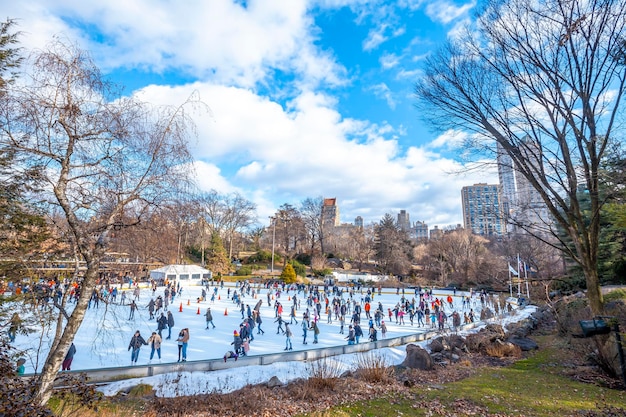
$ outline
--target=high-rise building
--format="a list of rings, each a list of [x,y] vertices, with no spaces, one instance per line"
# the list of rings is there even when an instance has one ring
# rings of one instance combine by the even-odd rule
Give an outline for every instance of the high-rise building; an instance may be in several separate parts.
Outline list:
[[[430,230],[430,239],[432,240],[440,238],[443,234],[443,230],[438,228],[438,227],[436,224],[433,229]]]
[[[354,221],[354,226],[362,228],[363,226],[363,218],[361,216],[357,216]]]
[[[331,228],[331,229],[340,224],[339,208],[336,202],[336,198],[325,198],[323,202],[322,211],[322,223],[325,228]]]
[[[413,230],[414,230],[414,235],[417,240],[428,240],[429,236],[429,231],[428,226],[429,225],[424,222],[420,221],[416,221],[418,222],[415,222]]]
[[[507,231],[519,233],[532,228],[534,233],[541,233],[551,222],[547,207],[541,195],[515,165],[508,154],[498,145],[498,152],[497,157],[499,180],[504,198],[503,203],[504,211],[507,215]],[[520,143],[518,147],[524,158],[531,164],[540,167],[542,162],[541,146],[527,135]]]
[[[397,215],[397,224],[400,229],[404,231],[408,232],[411,226],[409,218],[409,213],[406,212],[406,210],[401,210]]]
[[[466,186],[462,188],[462,207],[463,211],[464,227],[473,231],[473,233],[486,236],[503,236],[506,232],[506,226],[502,190],[500,184],[491,184],[481,183],[470,186]]]

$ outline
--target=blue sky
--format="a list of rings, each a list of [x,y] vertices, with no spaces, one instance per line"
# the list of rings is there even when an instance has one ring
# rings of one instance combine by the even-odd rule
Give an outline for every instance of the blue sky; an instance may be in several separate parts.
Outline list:
[[[359,214],[368,223],[405,208],[413,221],[426,221],[431,227],[461,224],[461,186],[498,180],[494,173],[456,173],[464,167],[455,157],[461,132],[434,132],[423,123],[415,106],[413,86],[420,76],[425,58],[470,20],[476,6],[474,2],[427,0],[368,1],[362,0],[193,0],[187,1],[133,0],[29,0],[2,5],[6,17],[18,19],[24,48],[41,48],[57,35],[88,49],[106,76],[125,87],[125,94],[136,94],[153,103],[179,105],[195,91],[211,112],[195,114],[199,137],[192,145],[199,188],[227,193],[239,192],[257,205],[261,225],[283,202],[297,206],[305,197],[337,197],[342,222],[352,222]]]

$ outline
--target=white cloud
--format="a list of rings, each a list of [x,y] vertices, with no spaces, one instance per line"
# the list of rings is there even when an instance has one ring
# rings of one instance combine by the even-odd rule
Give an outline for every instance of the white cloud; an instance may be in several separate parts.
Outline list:
[[[343,221],[351,221],[359,214],[369,220],[377,220],[395,207],[406,209],[417,219],[436,221],[442,225],[459,223],[460,187],[484,180],[480,172],[463,176],[455,174],[463,168],[459,163],[424,148],[412,147],[404,154],[394,138],[401,133],[388,125],[378,125],[362,120],[342,118],[335,108],[336,103],[333,98],[319,93],[305,92],[283,107],[246,89],[198,83],[192,85],[173,88],[151,86],[143,91],[143,97],[153,102],[167,102],[175,99],[184,100],[194,88],[211,108],[212,117],[199,115],[198,126],[200,136],[194,152],[206,171],[198,176],[203,189],[237,190],[258,204],[261,220],[271,213],[270,199],[283,198],[279,204],[286,202],[297,205],[304,196],[338,196]],[[437,139],[432,147],[447,146],[461,134],[450,134]],[[234,174],[227,177],[217,168],[226,164],[233,165]]]
[[[476,3],[475,0],[461,6],[458,6],[446,0],[436,0],[433,2],[428,4],[425,9],[426,14],[434,21],[447,24],[460,17],[466,15],[468,11],[475,7]]]
[[[200,160],[196,160],[193,167],[195,174],[195,179],[201,191],[207,192],[214,189],[220,193],[227,194],[237,191],[239,191],[232,186],[226,178],[221,175],[221,169],[217,166]]]
[[[442,149],[453,150],[458,149],[463,146],[464,142],[468,137],[468,135],[466,132],[454,130],[447,130],[436,138],[435,140],[431,141],[428,147],[434,149]]]
[[[14,6],[10,11],[21,18],[23,26],[27,27],[24,44],[42,46],[41,39],[51,39],[53,35],[64,33],[71,39],[80,40],[82,46],[92,51],[104,71],[120,68],[142,68],[157,72],[174,69],[184,74],[225,84],[251,87],[273,74],[273,67],[291,71],[307,82],[327,82],[333,85],[342,82],[345,70],[324,52],[315,47],[314,21],[307,12],[308,2],[304,0],[249,2],[247,9],[229,0],[174,2],[159,2],[157,6],[150,0],[93,2],[62,0],[52,3],[37,0],[30,2],[19,2],[21,6]]]
[[[392,93],[387,84],[383,83],[376,84],[369,88],[369,90],[374,92],[374,94],[377,98],[382,99],[386,101],[388,106],[393,109],[396,107],[396,103],[393,97]]]
[[[381,44],[388,40],[388,38],[385,34],[388,27],[386,24],[382,24],[382,25],[369,31],[368,36],[363,42],[363,51],[369,51],[375,49]]]
[[[383,69],[390,69],[398,65],[400,61],[399,57],[395,54],[391,53],[384,53],[379,59],[379,61]]]

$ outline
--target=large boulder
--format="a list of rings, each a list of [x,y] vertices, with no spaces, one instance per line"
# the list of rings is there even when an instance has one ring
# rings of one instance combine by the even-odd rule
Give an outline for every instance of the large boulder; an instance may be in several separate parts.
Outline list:
[[[405,367],[413,369],[428,370],[433,370],[433,361],[429,353],[424,349],[418,346],[413,344],[409,344],[406,348],[406,357],[401,365]]]
[[[431,352],[436,353],[444,351],[447,348],[445,347],[443,338],[439,337],[439,338],[434,339],[430,342],[428,346]]]
[[[267,383],[267,387],[270,388],[280,387],[284,385],[282,381],[276,376],[273,376]]]
[[[466,341],[467,349],[471,352],[476,352],[485,353],[487,348],[494,345],[497,342],[501,342],[506,339],[506,335],[502,326],[495,324],[489,324],[477,333],[468,335]]]
[[[464,350],[466,346],[466,342],[464,337],[463,337],[459,335],[453,334],[449,336],[448,341],[449,345],[452,350]]]
[[[530,338],[513,336],[508,339],[508,342],[519,347],[523,351],[527,351],[536,350],[539,348],[537,343],[531,339]]]
[[[505,331],[504,329],[501,325],[492,323],[487,325],[486,324],[485,328],[480,331],[480,333],[487,333],[493,335],[498,338],[501,338],[505,336]]]

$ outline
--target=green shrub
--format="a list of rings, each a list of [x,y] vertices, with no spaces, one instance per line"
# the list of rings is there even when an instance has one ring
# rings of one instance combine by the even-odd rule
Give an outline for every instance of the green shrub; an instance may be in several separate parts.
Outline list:
[[[280,275],[280,278],[283,279],[286,284],[291,284],[296,282],[296,273],[292,265],[288,263],[283,270]]]
[[[306,266],[302,264],[296,260],[293,260],[289,263],[291,263],[295,271],[297,276],[299,276],[304,277],[306,274]]]
[[[241,276],[247,276],[252,274],[252,268],[249,266],[242,266],[242,267],[238,269],[235,273],[236,275]]]

